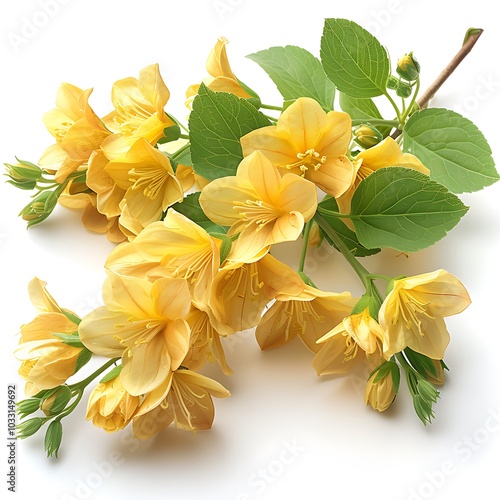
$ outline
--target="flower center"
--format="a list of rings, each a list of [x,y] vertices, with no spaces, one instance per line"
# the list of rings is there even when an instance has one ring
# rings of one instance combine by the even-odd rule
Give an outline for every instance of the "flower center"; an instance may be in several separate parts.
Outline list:
[[[301,175],[304,176],[306,171],[311,168],[315,171],[319,169],[327,160],[326,156],[321,156],[318,152],[313,149],[309,149],[304,153],[297,153],[298,160],[296,162],[285,165],[286,169],[299,168],[302,173]]]
[[[247,200],[243,202],[234,201],[234,210],[245,218],[240,222],[246,227],[253,223],[257,226],[256,230],[259,231],[266,225],[273,222],[277,219],[282,216],[281,211],[276,207],[261,200]],[[237,232],[240,232],[239,227]]]
[[[429,303],[425,303],[419,300],[412,294],[406,291],[401,291],[400,307],[401,314],[408,330],[412,330],[416,327],[421,337],[422,336],[426,335],[422,328],[422,322],[421,318],[426,316],[432,320],[432,317],[428,310]]]
[[[161,168],[141,167],[137,167],[130,170],[129,174],[131,176],[129,180],[133,183],[132,188],[135,189],[143,189],[144,195],[152,200],[156,198],[161,190],[168,176],[168,172]]]

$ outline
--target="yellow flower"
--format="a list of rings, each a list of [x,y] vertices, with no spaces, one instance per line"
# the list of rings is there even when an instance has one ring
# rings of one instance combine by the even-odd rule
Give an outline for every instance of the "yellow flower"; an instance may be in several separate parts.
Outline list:
[[[278,293],[284,290],[294,294],[299,294],[303,291],[305,286],[299,275],[286,265],[268,254],[258,261],[246,264],[231,262],[220,269],[213,281],[209,305],[214,317],[214,325],[221,334],[226,335],[253,328],[260,322],[264,309],[268,302],[276,297]]]
[[[98,211],[97,207],[98,203],[98,195],[91,191],[85,182],[75,182],[71,178],[58,200],[60,204],[71,209],[84,210],[81,218],[83,225],[89,230],[101,234],[106,234],[109,241],[116,243],[124,241],[125,237],[119,226],[118,220],[118,216],[107,216]]]
[[[192,371],[180,369],[172,373],[168,380],[161,385],[158,389],[147,395],[133,421],[134,436],[139,439],[146,439],[153,436],[173,422],[179,427],[193,431],[210,429],[214,418],[214,409],[212,396],[222,398],[228,397],[230,393],[219,383],[209,378]]]
[[[213,91],[228,92],[236,95],[242,98],[251,98],[252,96],[243,88],[231,69],[227,56],[226,50],[226,46],[229,42],[226,38],[220,37],[215,46],[210,53],[206,63],[207,70],[211,77],[204,80],[203,83]],[[189,87],[186,93],[188,107],[193,98],[198,92],[200,84],[196,84]]]
[[[212,237],[201,227],[183,215],[170,209],[163,221],[152,223],[141,232],[134,241],[134,246],[138,253],[147,260],[159,262],[160,271],[171,277],[187,279],[192,292],[193,300],[204,303],[208,302],[208,296],[213,279],[219,268],[221,240]]]
[[[144,137],[153,145],[163,136],[164,129],[175,124],[163,111],[170,97],[170,93],[161,76],[158,63],[143,68],[140,72],[139,79],[129,77],[115,82],[112,89],[112,100],[115,110],[103,119],[111,130],[126,137]]]
[[[417,352],[437,360],[443,359],[450,337],[443,318],[460,313],[470,304],[470,298],[463,284],[454,276],[444,270],[438,270],[431,273],[423,274],[393,281],[395,286],[385,299],[379,313],[379,321],[384,333],[383,342],[384,355],[388,358],[408,347]]]
[[[170,96],[169,92],[160,74],[158,64],[153,64],[140,71],[139,79],[130,77],[116,82],[113,87],[112,98],[115,110],[103,119],[108,127],[116,133],[107,138],[101,145],[101,149],[109,160],[113,160],[123,157],[138,139],[142,138],[154,146],[164,135],[164,129],[174,125],[172,119],[165,113],[164,108]]]
[[[106,170],[109,161],[101,150],[96,150],[91,156],[89,160],[86,181],[87,186],[96,194],[96,207],[99,212],[109,218],[120,216],[121,214],[120,204],[125,196],[126,190],[118,186],[115,181]]]
[[[127,215],[122,211],[122,224],[127,225],[127,216],[144,227],[153,222],[158,221],[162,213],[171,205],[183,199],[183,192],[182,187],[177,179],[167,156],[160,152],[148,143],[145,138],[141,138],[135,142],[124,156],[109,162],[104,168],[116,183],[118,187],[125,191],[124,200],[128,209]]]
[[[429,175],[430,171],[422,164],[418,158],[411,154],[407,153],[403,153],[396,141],[388,136],[385,140],[374,146],[359,153],[356,157],[354,164],[356,174],[353,182],[349,189],[341,196],[336,199],[341,213],[349,214],[351,209],[351,203],[352,197],[360,182],[378,169],[395,166],[410,168]],[[353,229],[351,221],[342,219],[345,222]]]
[[[343,194],[352,184],[354,177],[354,167],[346,155],[351,139],[351,119],[348,113],[332,111],[326,114],[315,100],[303,97],[298,99],[281,114],[276,126],[261,127],[240,138],[244,156],[248,156],[258,149],[276,166],[302,176],[313,182],[321,189],[332,196],[337,197]]]
[[[381,359],[382,328],[371,316],[367,307],[363,312],[351,315],[343,319],[341,323],[317,341],[323,345],[313,361],[313,365],[318,375],[334,374],[339,375],[345,374],[358,364],[369,362],[371,367],[377,366]]]
[[[103,429],[108,433],[115,432],[124,428],[128,425],[136,412],[140,404],[140,398],[129,394],[124,388],[119,375],[111,380],[103,383],[99,383],[93,390],[89,398],[86,414],[86,419],[91,420],[94,425]]]
[[[290,289],[276,295],[276,301],[266,312],[256,330],[256,337],[260,347],[264,350],[284,345],[298,336],[307,347],[315,353],[321,348],[317,344],[317,340],[341,322],[350,312],[357,301],[348,292],[338,293],[321,291],[306,285],[303,290],[297,294],[290,293]]]
[[[167,379],[171,370],[177,369],[188,351],[190,331],[189,326],[185,320],[190,310],[191,299],[186,281],[180,279],[162,278],[153,283],[140,278],[119,276],[110,274],[104,284],[103,295],[105,306],[96,309],[83,319],[79,327],[80,337],[83,343],[94,353],[108,357],[122,357],[123,367],[120,377],[125,389],[132,395],[140,395],[155,389]]]
[[[312,218],[317,208],[317,195],[315,186],[308,181],[292,174],[287,174],[281,177],[277,169],[259,152],[255,152],[240,163],[236,176],[226,177],[214,180],[203,189],[199,201],[204,211],[211,220],[224,226],[231,226],[227,236],[240,235],[233,245],[231,259],[242,262],[250,262],[256,260],[266,253],[272,244],[296,240],[301,234],[304,224]]]
[[[221,342],[221,336],[214,325],[215,321],[209,308],[205,307],[201,304],[197,307],[194,303],[192,310],[187,319],[191,331],[190,348],[183,362],[183,366],[195,371],[200,369],[204,365],[207,360],[211,362],[217,361],[225,375],[230,375],[234,372],[228,365]]]
[[[390,372],[375,384],[374,380],[378,373],[377,371],[370,378],[367,383],[364,394],[364,401],[366,405],[370,405],[374,409],[380,412],[386,411],[393,402],[396,396],[396,392],[392,376]]]
[[[19,373],[26,381],[26,395],[32,396],[43,390],[53,388],[65,383],[67,379],[76,372],[78,360],[84,349],[68,345],[52,334],[74,334],[78,328],[76,324],[67,317],[45,288],[46,283],[34,277],[29,286],[29,292],[32,303],[41,313],[31,322],[21,327],[21,333],[20,346],[15,350],[15,355],[22,363]],[[65,311],[69,314],[74,315],[71,311]]]
[[[57,108],[44,114],[43,120],[48,130],[56,139],[57,143],[47,149],[40,160],[40,165],[57,171],[55,180],[62,182],[88,160],[93,151],[99,148],[105,139],[110,135],[109,131],[91,108],[88,102],[92,89],[83,90],[64,82],[60,87],[57,94],[56,103]]]

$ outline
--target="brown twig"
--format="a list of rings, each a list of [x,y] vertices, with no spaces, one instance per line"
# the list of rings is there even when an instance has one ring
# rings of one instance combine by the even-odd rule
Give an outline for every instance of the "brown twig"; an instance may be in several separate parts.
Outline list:
[[[468,30],[469,36],[467,36],[461,48],[446,67],[443,70],[432,84],[427,89],[417,101],[417,103],[420,109],[424,109],[428,106],[429,102],[435,95],[440,88],[455,70],[462,61],[470,52],[483,32],[482,28],[481,29]],[[398,129],[390,136],[394,139],[398,137],[402,131]]]

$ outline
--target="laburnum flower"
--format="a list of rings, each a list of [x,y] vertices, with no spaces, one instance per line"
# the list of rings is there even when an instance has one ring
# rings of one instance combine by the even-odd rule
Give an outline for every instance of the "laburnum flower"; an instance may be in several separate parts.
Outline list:
[[[62,384],[77,371],[79,357],[85,349],[68,345],[53,334],[74,334],[78,328],[76,324],[68,318],[65,312],[69,315],[75,315],[70,311],[62,310],[45,288],[46,283],[34,277],[29,286],[29,293],[32,303],[41,313],[31,322],[22,326],[20,344],[15,353],[16,358],[22,362],[19,372],[22,378],[26,380],[26,395],[32,396],[45,389],[51,389]]]
[[[48,130],[56,138],[56,144],[46,149],[40,160],[40,165],[52,170],[57,170],[55,177],[57,181],[62,183],[68,175],[75,171],[88,160],[93,151],[99,148],[103,142],[111,133],[90,106],[88,102],[92,89],[83,90],[71,84],[63,83],[59,88],[56,99],[56,108],[48,112],[43,116],[43,120]]]
[[[151,144],[155,144],[164,134],[164,129],[174,125],[172,119],[165,113],[164,109],[170,97],[170,93],[161,76],[158,64],[153,64],[142,69],[138,79],[130,77],[115,82],[112,89],[112,100],[115,110],[102,119],[115,134],[111,136],[103,143],[102,148],[108,158],[113,159],[125,153],[128,148],[139,138],[144,138]]]
[[[210,429],[214,419],[214,408],[212,397],[225,398],[231,394],[221,384],[209,378],[190,370],[179,369],[171,373],[168,380],[155,390],[147,395],[133,420],[133,429],[136,439],[148,439],[174,422],[178,427],[193,431]]]
[[[158,221],[162,213],[171,205],[183,199],[183,192],[181,184],[177,179],[167,156],[160,152],[148,143],[147,139],[141,138],[135,142],[125,155],[109,162],[104,169],[125,193],[120,208],[125,201],[128,213],[121,212],[121,223],[127,225],[126,219],[129,217],[143,227],[153,222]]]
[[[98,384],[93,390],[89,398],[86,414],[86,419],[91,420],[94,425],[103,429],[108,433],[115,432],[124,428],[129,424],[140,405],[140,398],[129,394],[124,388],[119,375],[111,380]]]
[[[443,318],[460,313],[467,308],[471,301],[466,289],[456,277],[442,269],[433,272],[395,280],[393,288],[384,300],[379,312],[379,321],[383,331],[383,347],[384,355],[388,358],[408,347],[417,352],[436,360],[443,359],[450,337]]]
[[[354,178],[354,167],[346,155],[351,139],[351,118],[347,113],[334,111],[325,113],[317,101],[310,98],[303,97],[298,99],[281,114],[276,125],[264,127],[255,130],[240,138],[244,156],[247,156],[258,150],[276,166],[283,170],[305,177],[331,196],[340,197],[351,185]]]
[[[409,168],[416,170],[429,176],[430,171],[425,167],[417,157],[409,153],[403,153],[396,141],[390,137],[388,137],[376,145],[359,153],[354,161],[355,173],[354,181],[348,190],[336,200],[341,213],[349,214],[351,209],[351,203],[352,197],[360,182],[374,172],[382,168],[397,166]]]
[[[345,318],[333,329],[318,340],[321,349],[316,355],[313,361],[313,366],[319,376],[329,374],[342,375],[348,372],[359,363],[368,363],[372,369],[380,363],[382,351],[382,330],[380,325],[371,317],[368,308],[360,313],[352,314]]]
[[[235,176],[224,177],[214,180],[203,189],[199,199],[200,204],[207,216],[213,221],[224,226],[231,226],[227,236],[240,235],[233,245],[231,259],[241,262],[251,262],[263,256],[269,249],[272,244],[296,240],[300,235],[305,223],[313,217],[317,207],[317,195],[315,186],[307,180],[292,174],[285,174],[282,178],[278,171],[264,155],[259,152],[255,152],[240,162]]]
[[[226,38],[220,37],[215,46],[211,51],[207,60],[206,67],[210,77],[202,81],[204,84],[213,91],[232,93],[242,98],[251,98],[252,96],[243,88],[231,69],[226,51],[226,46],[229,42]],[[193,98],[198,92],[200,84],[196,84],[189,87],[186,93],[187,103],[189,106]]]
[[[208,303],[210,287],[219,267],[221,240],[210,236],[203,228],[175,210],[169,209],[164,220],[150,224],[135,239],[133,244],[138,253],[148,260],[158,262],[158,266],[163,269],[159,270],[172,277],[186,279],[192,292],[193,300],[203,303]]]
[[[368,381],[364,393],[364,401],[366,405],[370,405],[374,409],[380,412],[386,411],[390,407],[396,396],[396,392],[392,376],[390,372],[376,383],[374,383],[374,379],[378,376],[376,371]]]
[[[103,289],[103,298],[105,306],[98,308],[85,317],[79,326],[80,339],[93,353],[112,358],[122,356],[123,368],[120,375],[124,388],[132,395],[138,396],[155,389],[167,379],[171,371],[179,367],[189,348],[190,329],[185,319],[190,311],[191,299],[186,281],[181,279],[162,278],[153,283],[143,279],[110,274],[105,282]]]
[[[351,311],[357,300],[352,298],[349,292],[338,293],[322,291],[306,285],[300,293],[294,293],[290,290],[285,290],[275,296],[276,301],[265,313],[256,330],[256,338],[262,350],[278,347],[284,345],[298,336],[309,349],[316,353],[320,348],[316,341],[340,323]]]
[[[289,267],[272,256],[268,254],[259,260],[248,264],[228,261],[218,272],[212,284],[209,306],[213,314],[216,328],[221,334],[225,335],[234,333],[255,327],[261,320],[262,314],[267,304],[283,291],[299,295],[304,289],[305,285],[299,275]]]

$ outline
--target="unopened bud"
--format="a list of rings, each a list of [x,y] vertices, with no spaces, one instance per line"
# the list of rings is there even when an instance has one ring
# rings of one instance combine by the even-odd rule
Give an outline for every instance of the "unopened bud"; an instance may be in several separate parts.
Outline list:
[[[17,437],[21,439],[28,437],[36,433],[41,427],[44,424],[45,420],[44,418],[37,417],[21,422],[17,427]]]
[[[63,430],[62,423],[58,420],[53,420],[50,424],[47,430],[44,441],[44,447],[48,457],[51,457],[53,454],[57,459],[59,449],[62,441]]]
[[[45,414],[47,416],[53,416],[57,415],[63,411],[72,397],[72,393],[68,386],[63,385],[49,396],[43,400],[41,405],[41,409]]]
[[[406,98],[410,97],[411,93],[412,93],[412,89],[411,85],[407,84],[406,82],[400,81],[397,90],[396,88],[396,93],[399,97]]]
[[[420,71],[420,65],[414,56],[412,52],[408,53],[410,54],[406,54],[398,60],[396,71],[402,78],[410,82],[412,82],[418,79]]]
[[[388,80],[387,83],[387,88],[394,90],[398,88],[399,84],[399,80],[395,76],[391,75]]]
[[[392,376],[390,371],[382,378],[376,382],[375,381],[378,377],[378,371],[372,375],[368,381],[365,389],[364,398],[365,404],[370,406],[380,412],[387,410],[396,398],[396,390]]]
[[[374,146],[383,140],[383,136],[378,129],[368,125],[362,125],[354,131],[354,141],[361,146],[367,149]]]
[[[18,188],[25,190],[31,190],[35,188],[37,180],[41,178],[42,174],[42,170],[37,166],[29,162],[19,161],[19,164],[5,164],[6,170],[6,174],[10,179],[8,182]]]

